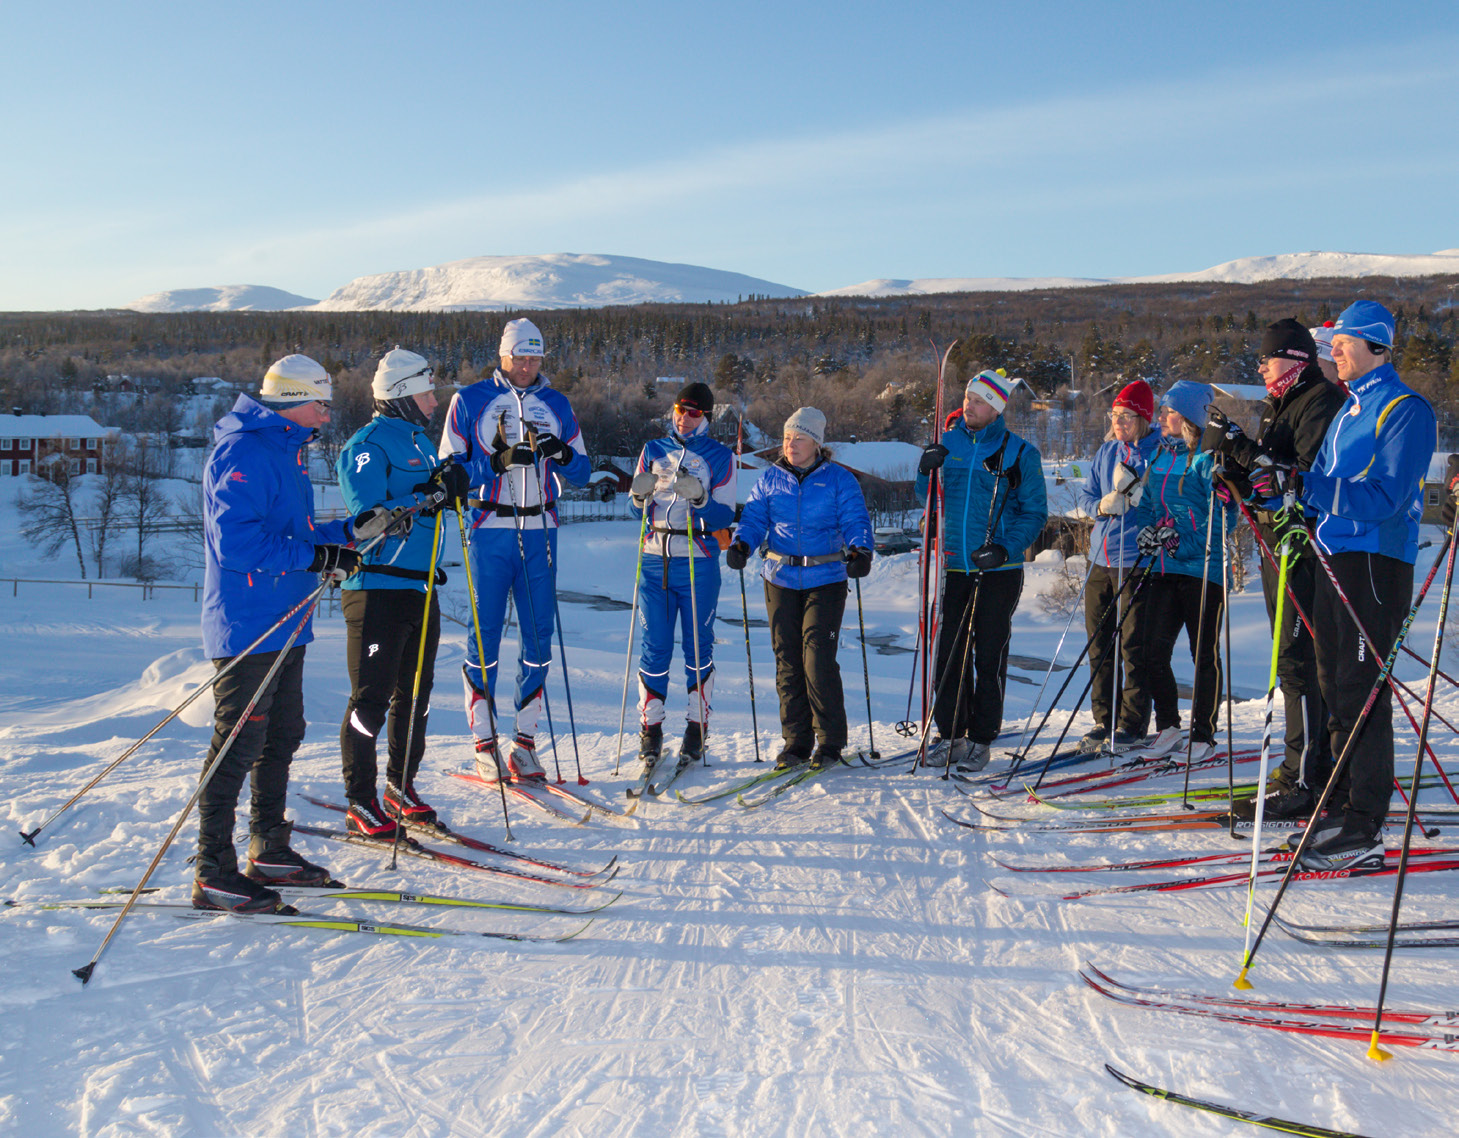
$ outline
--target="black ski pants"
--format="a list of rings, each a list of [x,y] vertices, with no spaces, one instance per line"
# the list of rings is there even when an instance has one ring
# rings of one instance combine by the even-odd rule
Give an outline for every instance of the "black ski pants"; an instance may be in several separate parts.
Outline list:
[[[945,740],[968,736],[974,743],[991,744],[1001,732],[1012,616],[1019,603],[1025,572],[1020,568],[979,573],[950,572],[946,573],[935,682],[938,692],[933,714],[940,734]]]
[[[1315,644],[1289,596],[1283,598],[1282,626],[1279,632],[1278,674],[1284,706],[1285,732],[1285,754],[1281,766],[1287,781],[1321,789],[1331,773],[1331,753],[1326,707],[1318,684]],[[1322,574],[1311,551],[1288,561],[1288,586],[1309,619],[1314,619],[1316,578]],[[1269,620],[1274,622],[1279,572],[1262,559],[1261,578]]]
[[[378,775],[377,740],[388,719],[387,780],[400,787],[412,782],[423,758],[435,659],[440,631],[438,596],[432,591],[428,615],[424,593],[411,589],[343,590],[341,604],[347,628],[346,661],[353,689],[339,735],[346,797],[353,803],[368,804],[376,797]],[[408,762],[406,750],[422,632],[425,636],[425,651]]]
[[[245,777],[251,776],[250,833],[263,836],[283,823],[290,763],[305,734],[302,682],[305,646],[291,647],[283,664],[266,688],[259,691],[279,652],[254,653],[239,661],[232,671],[215,681],[215,729],[203,769],[207,771],[257,691],[260,696],[227,754],[199,798],[199,837],[197,867],[198,876],[237,871],[237,856],[233,845],[236,807]],[[221,669],[229,659],[215,659],[215,667]]]
[[[1108,732],[1111,725],[1119,732],[1141,737],[1147,733],[1151,707],[1151,697],[1145,670],[1144,622],[1148,588],[1138,588],[1145,569],[1132,570],[1092,565],[1085,591],[1086,630],[1089,638],[1088,657],[1092,671],[1091,706],[1096,729]],[[1116,684],[1116,655],[1113,644],[1118,623],[1120,638],[1118,660],[1123,666],[1123,682],[1117,718],[1114,714],[1114,695]]]
[[[776,686],[779,697],[783,737],[787,750],[810,756],[817,743],[840,751],[846,746],[848,729],[842,682],[837,656],[840,629],[848,595],[847,583],[842,581],[802,590],[765,583],[766,604],[776,662]]]
[[[1350,745],[1351,753],[1334,802],[1344,805],[1347,811],[1381,826],[1390,804],[1394,774],[1394,749],[1391,689],[1385,681],[1360,729],[1357,721],[1412,603],[1413,565],[1378,554],[1355,552],[1330,555],[1329,562],[1351,605],[1375,642],[1365,644],[1333,585],[1318,566],[1314,621],[1317,630],[1316,671],[1328,714],[1331,754],[1338,758]]]
[[[1194,667],[1191,736],[1195,742],[1214,742],[1218,707],[1224,682],[1219,650],[1219,634],[1225,595],[1221,583],[1183,574],[1155,574],[1146,585],[1145,635],[1146,673],[1154,708],[1157,731],[1181,726],[1177,684],[1172,665],[1174,649],[1181,630],[1185,630]],[[1205,586],[1204,612],[1201,601],[1203,582]],[[1201,649],[1197,659],[1197,640]]]

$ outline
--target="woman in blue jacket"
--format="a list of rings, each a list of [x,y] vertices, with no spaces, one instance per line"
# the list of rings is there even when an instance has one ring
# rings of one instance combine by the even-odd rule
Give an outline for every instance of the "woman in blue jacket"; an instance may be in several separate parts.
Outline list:
[[[1089,574],[1085,590],[1085,613],[1091,676],[1091,699],[1094,727],[1080,742],[1081,751],[1097,751],[1108,742],[1113,727],[1112,749],[1117,753],[1138,746],[1145,737],[1150,711],[1150,695],[1145,676],[1143,634],[1145,596],[1129,578],[1138,558],[1136,539],[1139,528],[1134,511],[1143,494],[1143,475],[1161,437],[1158,430],[1151,431],[1155,399],[1148,384],[1138,379],[1122,389],[1113,402],[1110,434],[1094,458],[1090,474],[1079,495],[1080,506],[1095,520],[1090,539]],[[1119,657],[1125,671],[1118,709],[1115,705],[1115,668],[1116,615],[1113,605],[1119,595]]]
[[[1146,675],[1155,713],[1157,738],[1142,754],[1154,758],[1184,749],[1187,741],[1181,730],[1177,684],[1172,667],[1173,647],[1184,628],[1195,668],[1192,703],[1189,753],[1192,763],[1214,755],[1217,708],[1223,682],[1218,637],[1225,596],[1219,518],[1212,520],[1211,541],[1207,548],[1207,520],[1214,505],[1212,454],[1200,450],[1202,427],[1213,392],[1208,384],[1179,381],[1161,398],[1162,439],[1147,467],[1143,493],[1135,514],[1139,523],[1138,548],[1147,560],[1144,639]]]
[[[776,665],[784,748],[775,765],[782,770],[809,761],[816,767],[837,763],[847,740],[847,719],[836,651],[848,592],[847,577],[863,577],[871,570],[873,540],[868,512],[858,483],[848,470],[829,461],[829,451],[824,448],[825,416],[815,408],[800,408],[785,421],[781,458],[763,473],[750,493],[725,560],[731,570],[743,569],[752,549],[764,546],[762,572]]]
[[[346,660],[353,690],[339,734],[350,831],[374,838],[394,840],[397,817],[420,825],[436,822],[436,812],[417,795],[414,782],[423,754],[440,623],[437,593],[426,588],[436,531],[434,514],[466,497],[470,483],[465,468],[454,462],[442,463],[424,430],[437,406],[431,365],[418,354],[397,347],[380,359],[372,385],[376,414],[341,450],[336,468],[344,500],[351,514],[378,505],[388,509],[424,507],[421,524],[384,541],[343,586],[342,606],[347,632]],[[388,722],[388,753],[384,810],[377,795],[376,741]],[[423,636],[426,642],[417,695],[415,681]]]

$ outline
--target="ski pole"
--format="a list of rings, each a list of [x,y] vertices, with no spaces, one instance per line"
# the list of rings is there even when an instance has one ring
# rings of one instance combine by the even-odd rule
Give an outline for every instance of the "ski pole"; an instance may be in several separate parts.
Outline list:
[[[1232,583],[1231,562],[1231,550],[1228,541],[1227,525],[1228,521],[1227,511],[1221,511],[1223,562],[1223,585],[1228,599],[1223,608],[1223,620],[1226,666],[1224,670],[1226,691],[1227,761],[1230,835],[1234,840],[1239,839],[1236,830],[1234,779],[1234,758],[1232,664],[1230,626],[1230,591]]]
[[[437,556],[441,545],[442,521],[442,511],[438,509],[435,519],[432,551],[429,563],[422,623],[419,633],[419,646],[416,671],[413,683],[405,749],[402,761],[402,784],[400,788],[402,795],[410,781],[409,777],[419,697],[425,663],[426,643],[430,626],[436,573]],[[396,871],[399,843],[404,824],[403,802],[396,813],[397,824],[392,847],[391,871]]]
[[[1280,543],[1280,560],[1269,675],[1269,682],[1264,715],[1264,724],[1252,834],[1252,859],[1247,892],[1247,903],[1243,921],[1245,937],[1244,953],[1250,950],[1251,920],[1261,859],[1261,832],[1264,819],[1265,792],[1270,756],[1273,714],[1278,675],[1282,621],[1292,537],[1286,533]],[[1286,508],[1290,508],[1295,500],[1295,494],[1289,492]],[[1187,764],[1187,781],[1189,776],[1189,768]]]
[[[539,515],[542,525],[545,551],[553,583],[554,614],[560,651],[562,658],[562,668],[565,696],[569,718],[570,737],[572,742],[578,785],[587,785],[589,781],[583,775],[576,732],[574,710],[570,686],[568,664],[559,599],[557,595],[555,567],[546,515],[545,480],[534,462],[533,469],[537,479],[539,502],[543,509]],[[560,785],[564,780],[561,775],[559,766],[557,780]],[[556,757],[556,745],[554,741],[554,757]]]
[[[487,677],[483,635],[481,631],[475,584],[471,568],[470,548],[467,536],[464,512],[458,509],[457,514],[461,541],[464,569],[472,619],[472,627],[477,645],[482,685],[492,737],[492,753],[495,766],[504,822],[505,840],[510,841],[514,840],[511,829],[505,791],[505,770],[500,758],[497,722],[494,710],[494,697]]]
[[[700,757],[702,765],[707,767],[708,708],[704,692],[705,679],[701,655],[700,638],[694,565],[696,558],[694,531],[694,515],[692,506],[686,500],[686,541],[688,548],[688,563],[690,586],[691,623],[693,628],[693,644],[695,661],[696,690],[700,707],[701,737]],[[666,549],[671,544],[672,533],[666,536]]]
[[[201,684],[145,735],[100,771],[34,830],[27,832],[22,830],[19,834],[25,843],[34,847],[36,837],[122,763],[135,753],[205,692],[209,690],[242,660],[251,654],[289,620],[298,613],[317,596],[317,591],[294,606],[247,647],[227,662],[208,683]]]
[[[1183,809],[1193,809],[1189,802],[1190,765],[1196,726],[1195,720],[1200,681],[1202,650],[1204,646],[1204,617],[1208,592],[1209,578],[1208,571],[1216,501],[1214,483],[1210,484],[1208,495],[1207,508],[1207,519],[1195,648],[1190,717],[1191,729],[1187,732],[1186,765],[1182,802]],[[1219,647],[1216,654],[1219,661]],[[1268,720],[1271,715],[1268,707]]]
[[[759,747],[757,714],[755,700],[752,657],[748,621],[747,599],[744,569],[742,566],[739,573],[742,602],[742,621],[744,632],[747,660],[747,669],[752,717],[752,728],[754,735],[755,763],[763,762]]]
[[[1391,917],[1389,925],[1373,1030],[1367,1057],[1382,1061],[1392,1056],[1379,1046],[1381,1024],[1415,823],[1421,772],[1431,718],[1435,687],[1454,572],[1456,547],[1451,540],[1449,549],[1444,583],[1441,594],[1426,695],[1400,853]]]
[[[88,983],[101,956],[144,890],[150,878],[197,802],[226,757],[264,692],[269,688],[289,654],[296,640],[308,623],[320,595],[333,581],[327,576],[307,599],[308,605],[300,622],[293,630],[243,711],[236,720],[225,742],[204,772],[196,787],[112,925],[89,962],[80,968],[74,969],[73,973],[84,985]]]
[[[874,760],[880,758],[879,752],[875,748],[869,677],[869,668],[867,655],[862,597],[860,578],[855,578],[856,589],[858,624],[859,628],[868,720],[869,758]]]
[[[1016,754],[1020,752],[1025,738],[1057,662],[1059,654],[1075,619],[1081,610],[1081,602],[1092,574],[1094,564],[1091,551],[1086,572],[1079,590],[1074,599],[1069,618],[1054,650],[1043,681],[1032,705],[1016,746],[1012,753]]]
[[[636,621],[641,580],[644,537],[647,529],[648,506],[646,502],[641,514],[641,523],[635,550],[635,573],[634,588],[630,614],[630,626],[626,656],[619,726],[615,757],[614,776],[617,777],[621,766],[622,742],[626,717],[626,705],[631,669],[633,646],[636,629]],[[746,633],[748,645],[748,628]]]
[[[1440,567],[1444,564],[1453,542],[1452,530],[1446,536],[1437,558],[1407,615],[1392,648],[1384,661],[1340,754],[1334,763],[1332,772],[1312,812],[1313,819],[1320,817],[1340,781],[1353,749],[1353,744],[1360,733],[1399,655],[1399,648],[1407,634]],[[1253,987],[1248,978],[1249,970],[1270,926],[1302,855],[1310,843],[1313,827],[1309,825],[1303,832],[1257,934],[1244,958],[1243,964],[1233,986],[1245,990]]]

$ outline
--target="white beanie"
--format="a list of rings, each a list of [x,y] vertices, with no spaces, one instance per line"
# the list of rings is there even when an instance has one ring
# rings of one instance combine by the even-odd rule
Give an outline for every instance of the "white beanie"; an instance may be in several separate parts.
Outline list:
[[[1332,341],[1336,331],[1331,320],[1320,326],[1309,329],[1318,350],[1319,359],[1333,362],[1332,349]]]
[[[811,438],[819,447],[824,444],[826,421],[825,415],[817,409],[810,407],[798,408],[785,422],[783,432],[788,434],[793,431]]]
[[[433,388],[433,370],[426,359],[418,354],[397,346],[383,356],[378,363],[372,384],[372,394],[376,400],[391,400],[429,391]]]
[[[1009,380],[1004,371],[988,369],[980,372],[969,380],[964,393],[975,395],[994,408],[1000,415],[1004,410],[1017,380]]]
[[[301,354],[290,354],[271,364],[264,377],[260,390],[260,398],[271,403],[288,403],[332,400],[332,380],[322,366],[314,360]]]
[[[507,323],[503,330],[499,348],[499,355],[504,358],[508,357],[531,356],[540,357],[544,355],[542,336],[540,331],[533,322],[525,318],[518,318]]]

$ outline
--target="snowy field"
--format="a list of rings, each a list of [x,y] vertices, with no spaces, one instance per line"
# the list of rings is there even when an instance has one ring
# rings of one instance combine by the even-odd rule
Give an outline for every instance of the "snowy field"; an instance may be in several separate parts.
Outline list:
[[[1075,970],[1088,959],[1124,980],[1222,994],[1241,963],[1243,890],[1054,901],[1000,897],[988,885],[1048,893],[1059,885],[1003,872],[990,858],[1059,862],[1237,849],[1221,832],[1083,836],[972,832],[941,817],[973,812],[952,785],[900,765],[889,772],[837,770],[756,810],[647,800],[631,819],[569,826],[511,800],[516,847],[576,867],[622,859],[617,881],[596,890],[553,889],[407,860],[393,874],[377,854],[303,836],[295,844],[350,884],[488,899],[581,904],[623,891],[580,938],[559,945],[378,937],[134,913],[111,944],[86,989],[70,973],[92,956],[114,915],[17,907],[1,916],[0,1131],[31,1135],[1142,1135],[1239,1133],[1244,1127],[1133,1094],[1103,1072],[1107,1062],[1158,1085],[1305,1122],[1370,1134],[1434,1135],[1452,1132],[1457,1055],[1404,1050],[1388,1065],[1366,1059],[1366,1043],[1319,1040],[1120,1007],[1086,989]],[[0,841],[4,896],[25,901],[81,897],[136,882],[190,793],[208,740],[208,711],[196,704],[27,848],[18,840],[209,676],[191,593],[107,589],[0,582],[0,775],[9,841]],[[585,793],[620,806],[632,765],[612,770],[629,620],[625,606],[562,603]],[[879,560],[863,587],[877,746],[886,754],[905,746],[891,726],[905,715],[915,604],[916,554]],[[445,774],[471,763],[456,673],[465,629],[447,622],[421,791],[457,829],[496,843],[503,839],[499,800]],[[718,676],[709,769],[693,768],[678,784],[690,794],[755,771],[738,579],[726,573],[716,645]],[[310,733],[293,766],[293,791],[341,799],[337,728],[349,694],[338,612],[319,618],[305,673]],[[1382,954],[1303,946],[1273,932],[1253,969],[1257,996],[1372,1004]],[[633,525],[614,522],[568,526],[561,539],[561,589],[587,598],[631,599]],[[1020,727],[1064,624],[1035,603],[1057,570],[1032,570],[1016,619],[1006,727]],[[1269,639],[1258,591],[1233,602],[1235,681],[1237,746],[1259,744]],[[582,918],[310,900],[307,910],[465,929],[564,933]],[[1459,1005],[1459,965],[1452,950],[1398,954],[1387,1003],[1394,1008]],[[1386,919],[1393,882],[1298,886],[1283,911],[1299,921]],[[772,659],[764,626],[751,626],[762,756],[777,751]],[[854,747],[867,739],[854,593],[841,652]],[[1459,881],[1439,873],[1408,882],[1405,918],[1453,916]],[[154,878],[160,900],[185,900],[195,828],[190,821]],[[0,573],[32,578],[74,573],[74,558],[42,564],[8,539]],[[338,817],[295,798],[297,820],[333,827]],[[549,689],[558,733],[568,725],[561,671]],[[448,567],[447,610],[463,607],[462,571]],[[1433,616],[1417,621],[1409,643],[1428,655]],[[1399,730],[1400,768],[1412,763],[1414,735]],[[1448,731],[1434,730],[1440,756],[1459,754]],[[750,581],[750,617],[764,619],[762,596]],[[1039,819],[1041,807],[1013,802],[1002,809]],[[1423,669],[1409,660],[1399,672],[1417,685]],[[1459,699],[1445,691],[1440,709],[1459,716]]]

